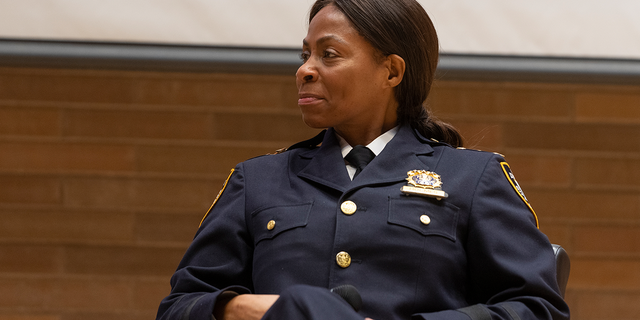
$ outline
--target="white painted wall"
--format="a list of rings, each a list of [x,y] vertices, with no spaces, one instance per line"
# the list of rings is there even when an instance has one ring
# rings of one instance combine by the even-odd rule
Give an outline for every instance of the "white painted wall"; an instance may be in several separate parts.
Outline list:
[[[0,37],[9,38],[114,41],[248,46],[298,47],[306,31],[306,15],[313,0],[0,0]],[[433,19],[440,35],[442,51],[450,53],[461,53],[624,58],[640,59],[640,0],[634,0],[454,0],[419,0]]]

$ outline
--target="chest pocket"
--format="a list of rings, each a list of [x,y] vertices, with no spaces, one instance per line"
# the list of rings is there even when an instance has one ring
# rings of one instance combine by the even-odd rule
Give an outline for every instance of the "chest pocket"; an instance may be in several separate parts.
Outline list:
[[[459,214],[459,208],[456,206],[445,201],[440,201],[433,199],[411,196],[403,196],[395,198],[389,198],[389,208],[388,223],[408,228],[418,232],[425,236],[432,235],[441,236],[456,241],[456,230]]]
[[[294,228],[306,226],[311,208],[313,203],[309,203],[281,206],[270,207],[257,210],[251,214],[251,226],[254,233],[254,243],[256,244],[262,240],[271,239],[284,232]]]

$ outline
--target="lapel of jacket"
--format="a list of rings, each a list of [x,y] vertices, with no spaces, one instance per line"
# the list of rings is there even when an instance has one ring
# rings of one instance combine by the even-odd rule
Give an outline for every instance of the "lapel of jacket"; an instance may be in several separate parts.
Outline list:
[[[368,185],[394,183],[407,179],[407,171],[416,170],[428,170],[436,165],[437,160],[432,155],[434,151],[432,147],[427,142],[428,140],[419,135],[408,124],[400,127],[396,135],[387,145],[379,155],[375,157],[369,165],[367,165],[357,178],[353,180],[348,189],[353,189]]]
[[[348,175],[343,157],[341,153],[341,148],[332,128],[329,128],[324,136],[321,146],[317,149],[312,150],[299,154],[300,159],[295,159],[308,162],[297,174],[300,178],[305,178],[334,189],[343,192],[351,182]]]

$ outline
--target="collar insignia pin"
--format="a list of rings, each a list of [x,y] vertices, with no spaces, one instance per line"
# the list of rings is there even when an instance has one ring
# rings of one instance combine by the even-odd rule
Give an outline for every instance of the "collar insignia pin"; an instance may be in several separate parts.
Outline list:
[[[448,197],[448,194],[442,190],[442,183],[440,175],[430,171],[422,170],[414,170],[407,172],[408,177],[406,179],[409,185],[401,187],[401,191],[405,194],[410,195],[416,195],[435,198],[438,200]]]

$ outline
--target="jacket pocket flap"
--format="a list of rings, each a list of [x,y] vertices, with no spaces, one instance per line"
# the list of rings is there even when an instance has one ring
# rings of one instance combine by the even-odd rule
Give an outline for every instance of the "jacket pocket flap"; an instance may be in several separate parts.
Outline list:
[[[400,198],[389,198],[389,208],[388,223],[397,225],[412,229],[426,236],[431,235],[443,236],[453,241],[456,241],[456,230],[459,213],[459,208],[454,205],[444,201],[440,201],[433,199],[425,199],[417,197],[404,197]]]
[[[306,226],[313,202],[308,203],[271,207],[260,209],[252,213],[251,225],[254,232],[254,240],[256,244],[262,240],[271,239],[283,232],[294,228]]]

